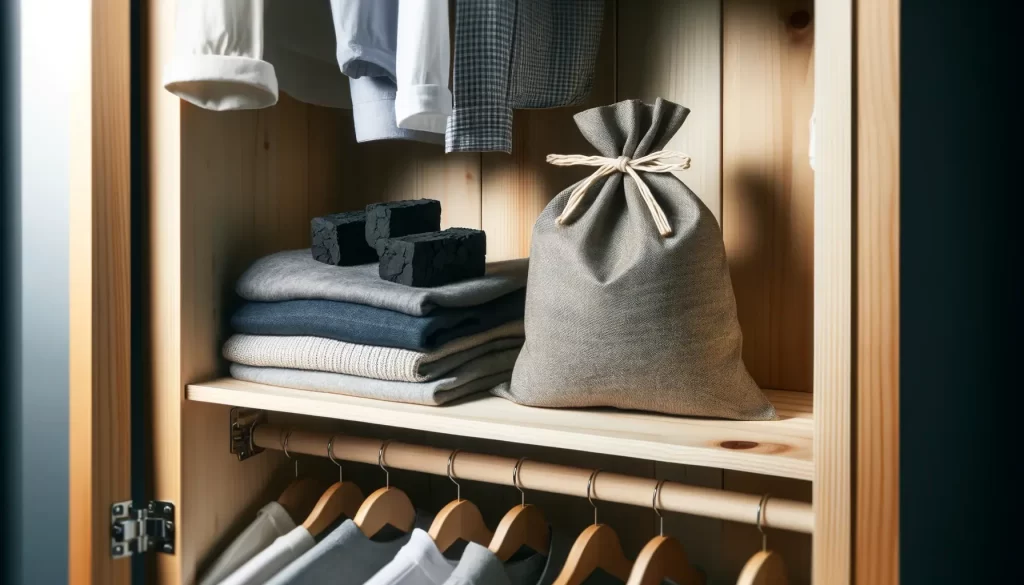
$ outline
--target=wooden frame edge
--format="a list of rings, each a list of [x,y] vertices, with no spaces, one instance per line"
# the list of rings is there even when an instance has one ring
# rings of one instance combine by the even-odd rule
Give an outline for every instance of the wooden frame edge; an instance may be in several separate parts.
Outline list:
[[[130,563],[110,558],[109,513],[112,502],[131,499],[131,239],[130,224],[131,178],[131,16],[129,0],[84,3],[81,14],[65,15],[81,23],[74,41],[78,48],[67,71],[73,76],[69,221],[69,522],[69,582],[74,583],[130,584]]]
[[[853,307],[853,249],[855,245],[853,226],[854,115],[853,110],[853,0],[816,1],[815,12],[815,85],[816,141],[814,268],[814,375],[815,411],[813,506],[815,511],[812,582],[825,585],[846,585],[851,583],[853,470],[852,465],[852,394],[854,322]]]
[[[181,102],[163,88],[163,68],[173,53],[174,40],[175,2],[150,1],[141,3],[142,52],[141,67],[142,120],[145,125],[142,156],[145,176],[142,184],[148,203],[148,338],[151,357],[147,378],[148,414],[150,435],[147,475],[148,485],[154,499],[172,501],[177,505],[179,529],[175,531],[176,555],[159,555],[147,565],[146,583],[178,584],[183,582],[182,567],[184,553],[181,530],[183,510],[181,472],[181,418],[184,395],[181,366],[182,309],[181,298]]]
[[[899,583],[899,242],[900,87],[899,42],[900,11],[899,0],[858,0],[856,5],[857,221],[857,312],[856,409],[856,483],[854,506],[854,577],[856,585],[893,585]]]

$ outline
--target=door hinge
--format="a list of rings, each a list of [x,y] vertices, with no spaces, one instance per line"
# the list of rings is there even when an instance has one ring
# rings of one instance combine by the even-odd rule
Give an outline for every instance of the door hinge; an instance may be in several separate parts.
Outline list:
[[[173,503],[164,501],[150,501],[143,507],[136,507],[132,501],[114,503],[111,507],[111,556],[116,559],[153,551],[174,555],[175,549],[175,507]]]

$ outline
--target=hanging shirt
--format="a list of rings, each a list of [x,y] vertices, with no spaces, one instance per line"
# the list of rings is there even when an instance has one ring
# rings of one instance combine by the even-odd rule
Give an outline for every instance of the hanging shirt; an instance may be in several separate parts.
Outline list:
[[[399,9],[399,0],[331,0],[337,50],[337,62],[342,72],[348,75],[353,108],[353,117],[357,143],[385,139],[403,139],[440,144],[445,140],[442,134],[398,127],[396,116],[397,85],[396,80],[396,61]]]
[[[443,585],[451,575],[457,562],[445,559],[427,532],[417,528],[412,533],[409,540],[396,555],[394,559],[367,581],[364,585]]]
[[[245,563],[271,544],[274,540],[295,528],[295,523],[284,508],[276,501],[268,504],[258,511],[256,517],[216,560],[200,581],[198,585],[216,585]]]
[[[600,42],[604,0],[460,0],[456,5],[456,24],[454,70],[454,105],[446,130],[446,148],[448,152],[471,151],[511,151],[513,108],[547,108],[577,104],[587,96],[592,86],[597,53]]]
[[[278,97],[278,85],[274,67],[263,59],[263,0],[178,0],[177,20],[175,33],[174,56],[164,69],[164,84],[166,89],[185,100],[202,108],[213,110],[233,110],[263,108],[275,104]]]
[[[333,107],[350,107],[346,77],[339,71],[334,59],[335,41],[333,28],[330,24],[331,7],[327,0],[305,0],[298,2],[283,0],[179,0],[173,57],[164,69],[164,85],[168,91],[197,106],[215,111],[255,109],[272,106],[277,102],[279,89],[304,102]]]
[[[410,539],[411,533],[399,533],[391,540],[368,539],[353,521],[347,520],[315,546],[275,575],[268,585],[317,585],[336,581],[339,575],[344,575],[346,582],[362,584],[395,558],[399,551]],[[429,526],[432,516],[417,513],[415,527]]]
[[[302,526],[298,526],[284,535],[279,537],[269,546],[257,554],[222,581],[220,585],[261,585],[267,581],[315,545],[315,540],[308,530]]]
[[[304,0],[297,2],[290,0],[265,0],[265,40],[264,59],[274,65],[280,90],[302,102],[326,107],[351,109],[351,101],[347,77],[340,71],[335,57],[336,49],[335,33],[332,24],[332,12],[329,0]]]
[[[513,560],[505,564],[487,548],[475,543],[469,543],[463,553],[458,564],[444,585],[537,585],[540,581],[547,562],[546,556],[538,553],[529,554],[520,560]]]
[[[399,7],[396,64],[397,95],[395,104],[398,127],[443,134],[452,108],[452,96],[448,88],[450,61],[450,49],[448,0],[402,0]]]

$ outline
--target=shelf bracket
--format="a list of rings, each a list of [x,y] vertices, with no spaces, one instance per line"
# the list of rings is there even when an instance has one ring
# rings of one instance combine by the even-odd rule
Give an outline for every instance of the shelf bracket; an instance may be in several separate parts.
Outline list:
[[[240,407],[232,407],[229,414],[230,418],[230,443],[229,448],[231,453],[237,456],[239,461],[243,461],[257,454],[261,453],[264,449],[252,444],[252,432],[256,425],[267,423],[267,412],[263,410]]]

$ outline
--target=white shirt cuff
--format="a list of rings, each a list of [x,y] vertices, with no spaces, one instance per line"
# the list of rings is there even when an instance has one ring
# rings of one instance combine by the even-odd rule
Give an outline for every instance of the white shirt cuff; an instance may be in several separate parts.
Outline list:
[[[448,118],[452,110],[452,96],[447,87],[438,85],[414,85],[400,88],[396,96],[395,111],[398,128],[418,130],[435,133],[444,134]]]
[[[278,85],[273,65],[263,60],[240,56],[206,54],[198,55],[177,56],[168,63],[164,71],[164,88],[182,99],[205,109],[218,111],[255,109],[273,106],[278,101]]]

